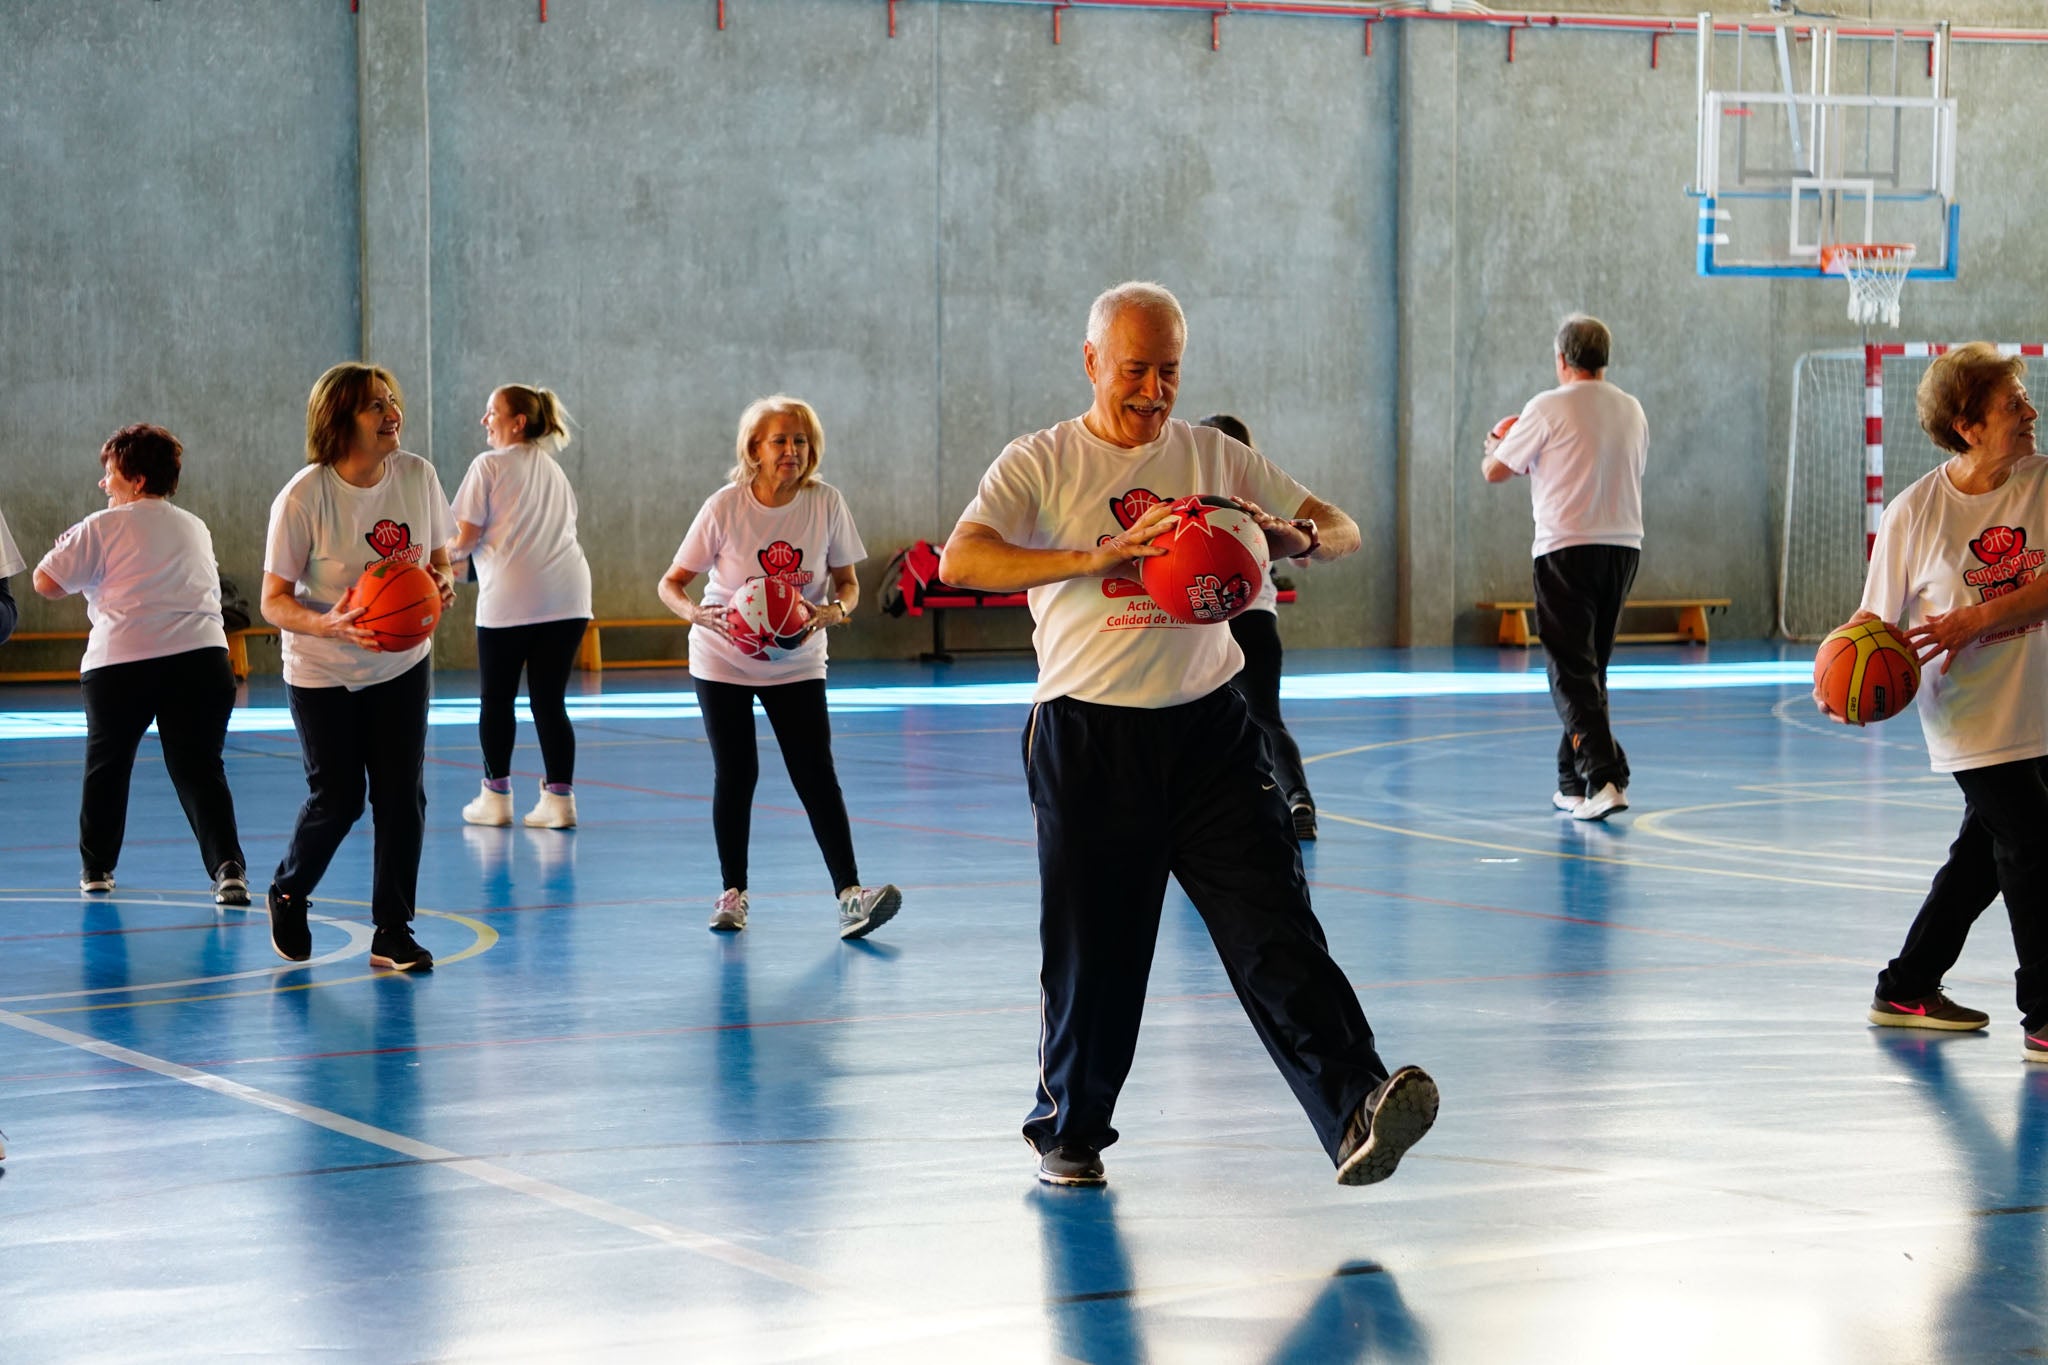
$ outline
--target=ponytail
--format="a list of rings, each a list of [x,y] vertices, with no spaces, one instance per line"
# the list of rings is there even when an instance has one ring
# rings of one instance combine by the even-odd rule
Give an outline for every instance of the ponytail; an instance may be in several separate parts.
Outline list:
[[[539,445],[551,451],[558,451],[570,443],[571,437],[567,427],[570,415],[554,392],[544,387],[514,384],[504,386],[497,390],[509,412],[523,418],[522,438],[525,442]]]

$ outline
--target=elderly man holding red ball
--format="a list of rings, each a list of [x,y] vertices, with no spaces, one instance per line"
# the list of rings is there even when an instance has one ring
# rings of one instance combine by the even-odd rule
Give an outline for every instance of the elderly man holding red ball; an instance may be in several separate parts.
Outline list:
[[[1436,1083],[1414,1066],[1388,1073],[1348,978],[1331,957],[1312,909],[1286,794],[1278,790],[1264,736],[1232,682],[1244,659],[1228,628],[1176,619],[1132,579],[1187,518],[1172,502],[1192,494],[1235,499],[1265,531],[1270,556],[1342,557],[1361,545],[1356,523],[1248,447],[1215,430],[1171,419],[1187,326],[1177,299],[1160,285],[1132,282],[1107,290],[1093,304],[1081,356],[1095,396],[1085,415],[1012,442],[987,472],[943,550],[941,574],[949,583],[992,591],[1028,590],[1040,673],[1023,745],[1041,869],[1041,1036],[1037,1098],[1023,1130],[1039,1159],[1038,1180],[1056,1186],[1104,1185],[1101,1151],[1117,1139],[1112,1110],[1133,1059],[1168,876],[1176,879],[1207,923],[1240,1001],[1347,1185],[1383,1180],[1435,1120]],[[1261,506],[1289,509],[1299,522],[1266,514]]]

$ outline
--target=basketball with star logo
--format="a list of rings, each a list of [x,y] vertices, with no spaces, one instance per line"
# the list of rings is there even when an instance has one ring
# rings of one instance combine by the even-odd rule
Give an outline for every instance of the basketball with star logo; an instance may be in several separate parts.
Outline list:
[[[1228,498],[1200,495],[1179,498],[1170,505],[1177,520],[1149,543],[1167,552],[1137,561],[1143,586],[1160,608],[1176,620],[1189,624],[1222,624],[1244,611],[1258,595],[1265,581],[1269,561],[1265,534],[1252,516]]]
[[[731,643],[749,658],[764,660],[780,659],[804,643],[813,608],[797,589],[779,578],[759,577],[748,580],[727,603],[726,616]]]

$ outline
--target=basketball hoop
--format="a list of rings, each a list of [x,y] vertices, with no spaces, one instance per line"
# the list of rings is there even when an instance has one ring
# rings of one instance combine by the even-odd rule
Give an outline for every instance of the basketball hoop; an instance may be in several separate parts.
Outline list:
[[[1822,246],[1820,254],[1822,273],[1846,276],[1851,290],[1847,314],[1850,320],[1866,326],[1881,322],[1896,328],[1900,324],[1900,290],[1910,271],[1916,248],[1911,244],[1846,242]]]

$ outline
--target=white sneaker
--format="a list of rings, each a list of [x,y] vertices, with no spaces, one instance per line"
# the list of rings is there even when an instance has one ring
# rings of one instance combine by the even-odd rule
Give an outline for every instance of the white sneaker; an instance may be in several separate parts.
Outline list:
[[[4,1137],[4,1133],[0,1133],[0,1160],[4,1160],[5,1156]]]
[[[717,932],[736,932],[746,928],[748,908],[748,897],[746,891],[727,888],[717,900],[709,925],[710,929]]]
[[[1558,790],[1553,793],[1551,800],[1554,807],[1559,810],[1568,813],[1573,813],[1584,798]]]
[[[487,785],[481,787],[477,797],[463,807],[461,814],[464,821],[472,825],[496,827],[509,826],[513,819],[513,807],[510,792],[494,792]]]
[[[531,828],[566,829],[577,825],[577,811],[573,792],[562,794],[551,793],[542,785],[537,805],[523,817],[523,823]]]
[[[1596,792],[1590,794],[1578,802],[1571,812],[1574,819],[1582,821],[1604,820],[1609,815],[1628,809],[1625,789],[1609,782]]]
[[[899,889],[891,884],[871,888],[851,886],[840,895],[840,938],[845,939],[861,938],[893,917],[900,907],[902,897]]]

